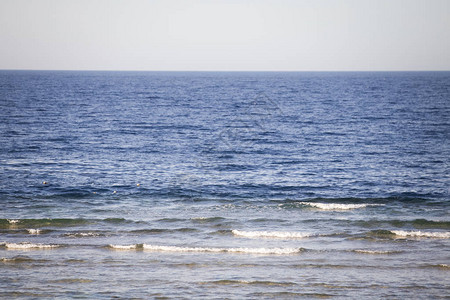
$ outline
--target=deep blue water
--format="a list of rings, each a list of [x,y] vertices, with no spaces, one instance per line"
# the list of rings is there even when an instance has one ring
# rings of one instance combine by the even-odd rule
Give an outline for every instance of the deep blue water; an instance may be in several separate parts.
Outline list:
[[[269,298],[298,297],[403,298],[413,297],[436,298],[449,296],[450,182],[450,72],[146,72],[0,71],[0,251],[2,275],[0,296],[6,297],[169,298]]]

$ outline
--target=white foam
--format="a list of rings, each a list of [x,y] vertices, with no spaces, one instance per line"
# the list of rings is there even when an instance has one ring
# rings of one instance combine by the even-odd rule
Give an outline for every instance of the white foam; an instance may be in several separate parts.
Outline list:
[[[92,232],[76,232],[74,233],[66,233],[65,236],[70,237],[75,237],[73,238],[80,237],[93,237],[100,236],[100,234]]]
[[[302,250],[299,248],[231,248],[209,247],[188,247],[170,246],[150,245],[144,244],[143,246],[144,250],[156,251],[167,252],[197,252],[220,253],[235,253],[258,254],[274,254],[278,255],[299,253]]]
[[[6,220],[11,224],[16,224],[20,222],[20,220],[10,219],[12,220],[8,219]]]
[[[269,238],[290,239],[300,239],[309,237],[313,234],[307,233],[297,232],[293,232],[271,231],[248,231],[232,230],[232,233],[237,236],[245,237],[250,238]]]
[[[317,208],[324,210],[349,210],[363,208],[370,206],[380,206],[380,204],[345,204],[329,203],[325,203],[305,202],[300,202],[300,204],[309,206]]]
[[[133,245],[116,245],[110,244],[109,247],[114,249],[121,250],[132,250],[137,249],[138,245],[137,244]]]
[[[40,229],[27,229],[27,230],[29,234],[38,235],[42,232],[41,231]]]
[[[5,247],[9,249],[20,249],[24,250],[31,249],[48,249],[60,247],[60,245],[41,244],[23,243],[5,243]]]
[[[396,230],[392,230],[391,232],[398,236],[403,237],[421,237],[438,238],[445,239],[450,238],[450,232],[432,232],[412,231],[406,231]]]

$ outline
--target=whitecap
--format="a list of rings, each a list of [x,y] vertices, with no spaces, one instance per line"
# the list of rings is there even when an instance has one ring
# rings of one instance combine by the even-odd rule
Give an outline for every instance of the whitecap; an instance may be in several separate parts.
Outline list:
[[[419,237],[438,238],[445,239],[450,238],[450,232],[433,232],[413,231],[406,231],[396,230],[392,230],[391,232],[398,236],[403,237]]]
[[[266,254],[264,255],[273,254],[278,255],[289,254],[293,254],[301,252],[303,250],[300,248],[232,248],[210,247],[188,247],[172,246],[168,246],[152,245],[144,244],[143,246],[144,250],[156,251],[165,252],[196,252],[219,253],[235,253],[258,254]]]
[[[346,204],[330,203],[326,203],[306,202],[300,202],[299,204],[305,205],[324,210],[347,210],[358,209],[367,207],[372,206],[380,206],[380,204]]]
[[[27,229],[27,230],[29,234],[38,235],[42,232],[41,231],[40,229]]]
[[[313,234],[307,233],[297,232],[293,232],[271,231],[250,231],[232,230],[232,233],[237,236],[251,238],[269,238],[290,239],[300,239],[309,237]]]
[[[110,244],[109,247],[113,249],[120,250],[133,250],[138,248],[138,245],[137,244],[129,245],[116,245]]]
[[[23,243],[22,243],[5,243],[5,247],[9,249],[21,249],[25,250],[30,249],[48,249],[60,247],[60,245],[44,244]]]
[[[63,234],[67,237],[77,238],[78,237],[95,237],[100,236],[100,234],[93,232],[76,232],[72,233],[69,233]]]
[[[20,222],[20,220],[12,219],[7,219],[7,221],[11,224],[16,224]]]

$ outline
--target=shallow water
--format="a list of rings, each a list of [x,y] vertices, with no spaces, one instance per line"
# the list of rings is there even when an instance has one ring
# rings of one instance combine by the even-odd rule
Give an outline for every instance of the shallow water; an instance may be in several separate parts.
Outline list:
[[[73,298],[234,298],[444,298],[449,296],[450,244],[449,190],[450,72],[339,73],[71,72],[0,71],[0,202],[0,265],[2,269],[0,296],[26,298],[54,297]]]

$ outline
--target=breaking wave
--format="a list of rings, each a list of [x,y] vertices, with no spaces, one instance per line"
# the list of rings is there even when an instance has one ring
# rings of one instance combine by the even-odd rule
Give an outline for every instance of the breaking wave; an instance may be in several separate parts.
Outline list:
[[[301,248],[234,248],[208,247],[192,247],[170,246],[157,245],[141,244],[135,244],[133,245],[109,245],[110,248],[118,250],[134,250],[141,249],[150,251],[165,252],[191,252],[218,253],[236,253],[251,254],[274,255],[278,255],[297,254],[305,250]]]
[[[41,243],[36,244],[24,242],[25,243],[5,243],[4,246],[8,249],[28,250],[29,249],[49,249],[61,247],[61,245],[49,244],[39,244]]]
[[[73,232],[71,233],[65,233],[64,236],[74,238],[91,237],[96,237],[101,236],[104,234],[93,232]]]
[[[142,249],[142,244],[126,245],[116,245],[110,244],[109,247],[116,250],[131,250]]]
[[[77,219],[63,218],[44,218],[40,219],[0,219],[0,229],[26,229],[31,228],[54,227],[60,227],[58,228],[80,226],[90,224],[106,223],[111,224],[123,224],[132,223],[133,221],[122,218],[91,219],[75,218]]]
[[[435,238],[446,239],[450,238],[450,232],[433,232],[413,231],[391,230],[393,231],[390,231],[397,236],[404,237],[418,237]]]
[[[373,206],[379,206],[382,204],[349,204],[329,203],[309,202],[299,202],[299,204],[316,208],[323,210],[347,210],[358,209]]]

